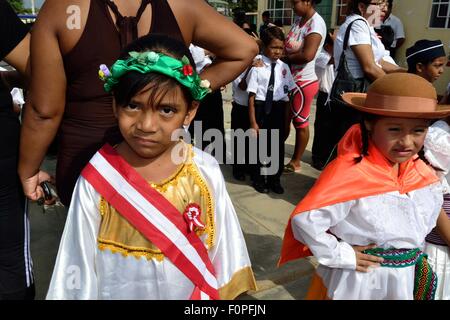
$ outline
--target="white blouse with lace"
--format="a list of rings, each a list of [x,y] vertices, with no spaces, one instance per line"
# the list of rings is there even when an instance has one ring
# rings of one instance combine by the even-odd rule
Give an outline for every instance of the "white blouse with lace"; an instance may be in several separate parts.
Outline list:
[[[450,181],[450,127],[444,120],[439,120],[429,127],[424,144],[425,156],[432,166],[438,169],[436,173],[441,179],[444,189],[444,193],[450,193],[450,187],[448,181]]]

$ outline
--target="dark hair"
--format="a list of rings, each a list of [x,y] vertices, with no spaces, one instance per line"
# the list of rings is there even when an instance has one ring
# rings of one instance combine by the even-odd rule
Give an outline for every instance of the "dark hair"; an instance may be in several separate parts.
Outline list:
[[[233,11],[233,20],[238,26],[242,28],[242,24],[245,22],[247,22],[246,13],[242,8],[235,8]]]
[[[168,92],[178,86],[182,89],[183,94],[187,101],[189,106],[193,100],[192,96],[189,90],[174,79],[162,74],[156,73],[141,74],[135,71],[130,71],[120,78],[118,83],[113,90],[114,97],[118,106],[125,106],[129,104],[133,96],[134,96],[150,83],[151,85],[152,93],[150,97],[150,101],[157,105],[163,96]],[[128,59],[130,51],[142,52],[150,50],[161,53],[180,59],[184,56],[187,56],[192,66],[196,66],[189,50],[184,43],[165,35],[151,34],[142,37],[132,42],[123,49],[119,59]]]
[[[269,11],[265,11],[262,13],[262,17],[266,17],[270,18],[270,12]]]
[[[279,27],[283,27],[283,23],[282,19],[277,19],[274,21],[274,25]]]
[[[393,0],[388,0],[388,9],[392,9],[393,5]]]
[[[362,3],[366,5],[367,6],[369,6],[372,0],[349,0],[347,4],[347,15],[353,14],[357,14],[360,15],[361,13],[358,7],[359,3]]]
[[[333,45],[334,43],[334,41],[331,35],[332,33],[333,35],[334,29],[329,29],[326,36],[324,43],[324,45]]]
[[[362,143],[360,156],[354,159],[356,163],[358,163],[362,161],[363,157],[368,155],[369,139],[369,132],[367,128],[366,129],[365,121],[372,121],[376,120],[379,116],[372,114],[366,113],[362,113],[360,124],[362,139]]]
[[[262,41],[265,46],[269,45],[273,39],[277,39],[283,41],[285,41],[285,36],[283,32],[280,28],[276,26],[271,26],[273,27],[269,27],[262,32],[260,36]]]
[[[416,74],[417,70],[416,69],[417,64],[420,63],[426,66],[432,63],[437,58],[446,56],[445,50],[441,40],[434,40],[422,39],[415,42],[414,45],[406,49],[406,55],[408,67],[408,73]]]
[[[388,25],[382,25],[378,27],[380,28],[375,29],[377,35],[381,37],[381,40],[385,48],[390,48],[395,39],[395,35],[394,31],[392,27]]]

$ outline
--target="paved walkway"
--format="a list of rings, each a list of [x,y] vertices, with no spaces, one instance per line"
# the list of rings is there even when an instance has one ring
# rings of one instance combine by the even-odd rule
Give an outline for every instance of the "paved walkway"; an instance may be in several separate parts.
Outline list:
[[[258,194],[250,185],[250,181],[242,182],[234,180],[231,174],[231,166],[223,165],[222,170],[226,180],[228,191],[236,209],[246,240],[258,286],[258,291],[249,293],[240,297],[240,299],[272,299],[276,300],[303,299],[306,293],[313,270],[314,260],[300,260],[291,262],[280,268],[276,267],[285,227],[289,216],[295,206],[310,188],[318,176],[319,172],[310,166],[311,158],[311,143],[313,134],[311,134],[311,140],[304,155],[301,172],[282,176],[282,183],[286,191],[284,195],[268,194]],[[66,210],[62,207],[54,207],[47,210],[44,215],[41,208],[33,204],[31,208],[31,247],[35,270],[37,299],[44,299],[47,290],[66,217]],[[223,94],[224,101],[225,123],[226,128],[230,128],[230,116],[231,108],[229,87]],[[285,164],[292,154],[294,141],[294,129],[287,140]],[[50,158],[43,164],[49,171],[54,172],[55,160]],[[313,115],[311,121],[315,121]]]

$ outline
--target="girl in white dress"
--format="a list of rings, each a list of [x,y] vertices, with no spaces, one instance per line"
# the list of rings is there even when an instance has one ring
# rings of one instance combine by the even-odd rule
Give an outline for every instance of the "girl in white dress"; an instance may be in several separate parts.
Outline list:
[[[434,227],[441,212],[442,200],[442,189],[438,178],[430,167],[416,155],[422,148],[431,119],[442,118],[450,114],[450,108],[437,107],[436,91],[426,80],[415,75],[398,73],[384,76],[373,83],[367,93],[344,93],[343,98],[347,104],[364,113],[362,122],[351,127],[339,143],[338,157],[326,167],[314,186],[293,212],[289,221],[284,238],[280,263],[313,254],[320,264],[307,298],[350,299],[434,299],[437,281],[422,251],[426,236]]]
[[[163,35],[148,35],[137,40],[126,47],[120,59],[109,69],[103,64],[99,73],[105,83],[105,90],[114,94],[114,111],[124,140],[116,146],[106,145],[95,154],[83,171],[76,184],[49,289],[46,299],[162,299],[233,299],[245,291],[256,288],[245,241],[236,213],[226,190],[226,186],[217,161],[210,155],[178,139],[195,115],[200,100],[210,91],[207,79],[202,81],[195,71],[188,49],[180,42]]]

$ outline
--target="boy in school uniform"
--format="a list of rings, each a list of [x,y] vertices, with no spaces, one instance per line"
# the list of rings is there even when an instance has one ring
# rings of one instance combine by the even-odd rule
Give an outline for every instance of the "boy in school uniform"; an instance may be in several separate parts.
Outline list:
[[[261,37],[264,47],[262,60],[265,66],[251,69],[248,79],[247,91],[249,94],[249,109],[250,127],[255,130],[258,136],[260,136],[259,130],[263,129],[267,130],[267,140],[263,142],[267,144],[267,149],[270,154],[270,159],[274,159],[271,141],[271,137],[275,138],[278,132],[278,167],[275,174],[263,174],[262,169],[263,164],[258,154],[258,159],[253,171],[253,186],[259,193],[268,193],[269,189],[278,194],[283,194],[284,190],[280,182],[280,177],[282,173],[284,164],[284,138],[286,132],[285,123],[286,113],[288,109],[289,100],[288,93],[296,87],[291,73],[287,64],[280,60],[284,52],[284,43],[285,37],[283,31],[277,27],[268,27]],[[258,147],[262,143],[258,141]]]

